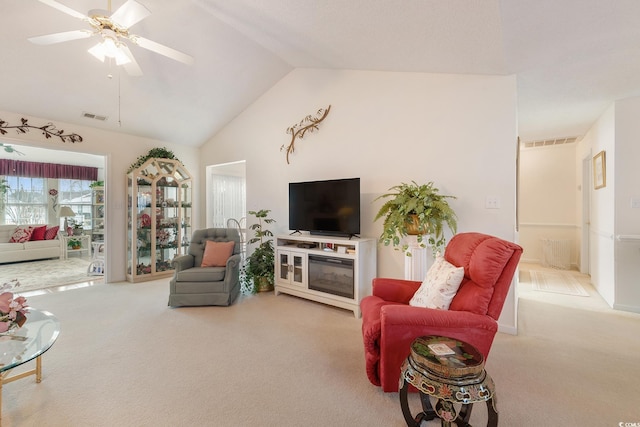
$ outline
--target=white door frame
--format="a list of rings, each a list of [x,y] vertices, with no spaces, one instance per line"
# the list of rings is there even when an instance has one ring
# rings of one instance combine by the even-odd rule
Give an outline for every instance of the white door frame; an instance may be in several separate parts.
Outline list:
[[[591,201],[591,191],[592,163],[591,152],[582,160],[582,196],[581,241],[580,272],[584,274],[590,274],[590,223]]]

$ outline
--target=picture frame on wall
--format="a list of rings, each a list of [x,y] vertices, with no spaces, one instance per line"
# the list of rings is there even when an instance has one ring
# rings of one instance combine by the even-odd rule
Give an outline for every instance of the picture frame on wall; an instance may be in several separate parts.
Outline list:
[[[598,189],[606,187],[606,155],[605,150],[601,151],[593,157],[593,163],[594,185],[594,189]]]

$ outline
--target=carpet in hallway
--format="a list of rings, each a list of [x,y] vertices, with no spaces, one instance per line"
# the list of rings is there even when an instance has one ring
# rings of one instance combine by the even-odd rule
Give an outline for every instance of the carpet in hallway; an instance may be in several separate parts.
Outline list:
[[[579,296],[589,296],[588,292],[580,284],[569,272],[561,271],[545,271],[531,270],[530,273],[532,281],[533,290],[538,291],[548,292]]]

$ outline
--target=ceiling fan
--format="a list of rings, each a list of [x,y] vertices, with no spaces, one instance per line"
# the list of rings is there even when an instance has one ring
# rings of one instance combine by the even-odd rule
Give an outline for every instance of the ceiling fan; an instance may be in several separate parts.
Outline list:
[[[76,30],[28,38],[34,44],[47,45],[91,37],[97,35],[101,38],[100,42],[87,51],[104,63],[105,58],[113,58],[117,65],[123,65],[128,74],[134,76],[142,76],[142,71],[125,42],[128,41],[136,45],[180,62],[190,65],[194,62],[193,57],[143,37],[130,33],[128,29],[148,16],[152,13],[143,5],[134,0],[128,0],[119,8],[111,14],[111,0],[108,0],[108,10],[93,9],[89,11],[87,15],[76,11],[54,0],[38,0],[41,2],[62,12],[86,22],[90,25],[91,29]]]

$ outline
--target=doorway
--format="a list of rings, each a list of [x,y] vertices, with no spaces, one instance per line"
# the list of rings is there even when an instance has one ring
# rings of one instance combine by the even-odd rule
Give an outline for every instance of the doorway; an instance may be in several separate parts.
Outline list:
[[[41,222],[55,225],[55,220],[59,220],[60,226],[65,218],[58,216],[61,206],[73,206],[73,217],[66,217],[83,225],[86,247],[72,253],[66,252],[71,255],[67,261],[63,255],[58,259],[46,261],[42,260],[29,263],[16,263],[3,265],[17,269],[22,267],[31,272],[28,277],[35,277],[38,269],[44,268],[45,262],[51,274],[43,276],[42,282],[49,282],[49,287],[54,281],[67,288],[71,285],[77,286],[79,280],[84,279],[85,283],[103,281],[108,278],[101,275],[88,275],[88,268],[92,260],[92,252],[93,248],[90,242],[94,237],[94,209],[96,205],[93,201],[92,190],[84,187],[85,183],[78,188],[76,180],[62,179],[51,179],[45,188],[54,188],[56,193],[49,192],[49,207],[45,207],[44,211],[49,213],[42,216]],[[17,154],[4,151],[0,153],[0,158],[41,163],[56,163],[69,165],[94,167],[98,169],[98,180],[106,182],[106,156],[48,148],[35,147],[16,142],[9,138],[3,138],[3,142],[15,147]],[[102,209],[105,225],[107,220],[106,199]],[[106,247],[107,234],[103,232],[101,239]],[[34,204],[42,203],[42,198],[34,198]],[[56,209],[51,204],[60,201]],[[107,275],[103,267],[102,274]],[[36,289],[37,285],[31,286]],[[60,270],[59,274],[54,272]]]

